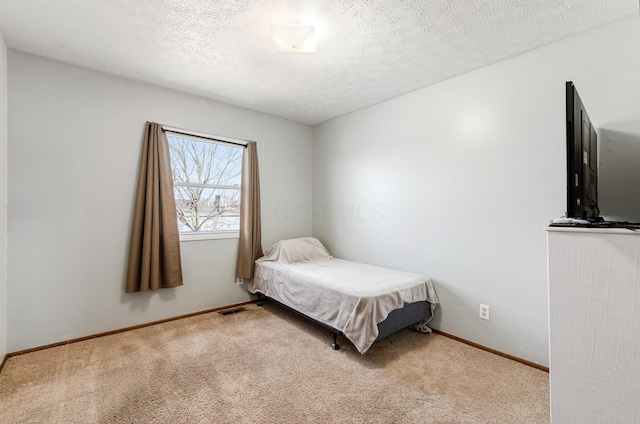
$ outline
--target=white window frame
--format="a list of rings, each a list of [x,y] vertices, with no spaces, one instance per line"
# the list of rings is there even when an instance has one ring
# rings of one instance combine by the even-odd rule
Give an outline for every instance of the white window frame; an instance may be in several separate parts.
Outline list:
[[[185,139],[191,139],[195,141],[224,145],[231,145],[242,148],[246,147],[248,141],[213,135],[172,127],[162,126],[163,130],[166,134]],[[235,239],[239,238],[239,231],[196,231],[192,232],[180,232],[179,237],[181,242],[185,241],[196,241],[222,239]],[[200,187],[223,189],[236,189],[241,191],[241,185],[219,185],[209,184],[183,183],[175,184],[173,185]]]

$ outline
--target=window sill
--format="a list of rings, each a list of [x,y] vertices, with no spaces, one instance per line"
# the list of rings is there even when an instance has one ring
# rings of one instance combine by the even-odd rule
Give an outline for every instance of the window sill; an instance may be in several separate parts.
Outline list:
[[[195,241],[209,240],[224,239],[239,239],[239,232],[198,232],[196,233],[180,233],[180,242]]]

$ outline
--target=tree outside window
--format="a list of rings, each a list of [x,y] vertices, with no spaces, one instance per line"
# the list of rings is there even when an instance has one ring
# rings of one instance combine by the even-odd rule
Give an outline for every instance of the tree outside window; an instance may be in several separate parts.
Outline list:
[[[239,232],[239,210],[243,148],[228,143],[213,141],[199,137],[179,135],[167,132],[167,139],[169,143],[179,230],[182,233],[209,232]]]

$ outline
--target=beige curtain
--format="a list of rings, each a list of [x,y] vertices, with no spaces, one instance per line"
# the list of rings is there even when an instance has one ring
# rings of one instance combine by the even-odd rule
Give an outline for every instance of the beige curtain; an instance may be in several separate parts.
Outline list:
[[[147,122],[145,131],[137,192],[135,201],[126,286],[126,293],[176,287],[183,284],[182,278],[181,259],[174,192],[168,142],[160,124]]]
[[[261,224],[259,175],[257,153],[257,147],[255,142],[249,142],[243,152],[242,179],[242,183],[240,206],[240,231],[239,246],[236,267],[236,278],[249,278],[253,277],[254,267],[255,260],[263,256],[261,241]]]

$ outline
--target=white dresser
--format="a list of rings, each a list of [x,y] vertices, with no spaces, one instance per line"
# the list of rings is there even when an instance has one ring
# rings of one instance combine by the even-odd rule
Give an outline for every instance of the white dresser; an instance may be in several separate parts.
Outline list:
[[[595,229],[546,227],[548,242],[549,303],[550,319],[550,376],[551,418],[553,424],[640,423],[640,233],[622,229]]]

